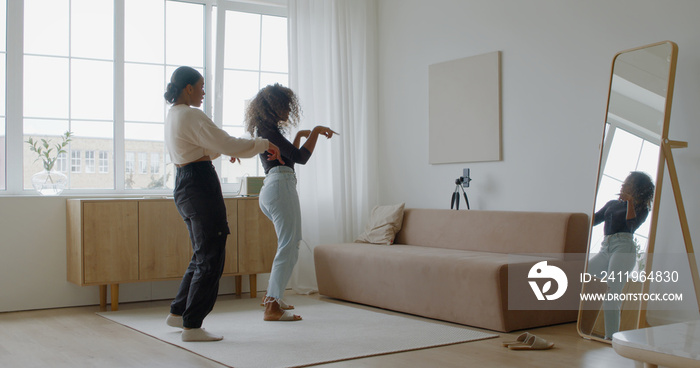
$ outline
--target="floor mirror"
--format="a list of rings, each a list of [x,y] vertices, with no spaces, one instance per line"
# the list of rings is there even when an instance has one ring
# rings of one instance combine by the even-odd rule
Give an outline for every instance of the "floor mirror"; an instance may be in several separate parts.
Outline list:
[[[644,282],[634,276],[645,270],[653,248],[660,197],[659,185],[662,181],[664,168],[662,143],[667,137],[678,49],[675,43],[667,41],[623,51],[615,55],[613,59],[599,164],[594,209],[591,219],[591,227],[585,273],[581,295],[605,295],[611,293],[628,293],[641,292],[645,287]],[[586,300],[582,299],[579,310],[578,329],[580,336],[609,343],[613,332],[639,328],[640,313],[645,307],[638,302],[607,300]]]

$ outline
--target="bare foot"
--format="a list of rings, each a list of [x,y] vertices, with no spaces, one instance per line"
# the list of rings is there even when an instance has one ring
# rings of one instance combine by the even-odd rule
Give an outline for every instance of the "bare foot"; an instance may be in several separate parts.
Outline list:
[[[302,319],[301,316],[292,313],[281,308],[278,302],[272,301],[265,304],[264,321],[298,321]]]

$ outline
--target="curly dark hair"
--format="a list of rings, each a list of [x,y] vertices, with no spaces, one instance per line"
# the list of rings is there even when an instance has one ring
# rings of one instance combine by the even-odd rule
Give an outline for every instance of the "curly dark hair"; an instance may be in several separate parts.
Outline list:
[[[632,195],[635,201],[635,207],[641,208],[645,207],[649,208],[653,199],[655,186],[650,176],[644,172],[638,171],[633,171],[628,176],[625,181],[629,182],[632,185],[633,191]]]
[[[277,129],[283,131],[293,126],[297,126],[300,118],[301,112],[298,100],[294,92],[290,88],[277,84],[267,86],[261,89],[249,104],[246,109],[245,118],[246,131],[254,137],[261,128],[272,129]],[[289,117],[286,121],[282,121],[281,118],[286,111],[289,111]]]

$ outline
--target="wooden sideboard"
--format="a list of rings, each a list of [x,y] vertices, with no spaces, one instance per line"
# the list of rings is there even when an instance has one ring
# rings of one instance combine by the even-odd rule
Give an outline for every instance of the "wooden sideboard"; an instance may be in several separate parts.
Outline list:
[[[185,224],[178,212],[172,198],[145,199],[67,199],[67,280],[80,286],[99,285],[101,310],[106,308],[107,285],[111,285],[111,310],[118,310],[119,284],[124,283],[181,279],[192,255],[189,235]],[[260,210],[257,197],[225,198],[230,232],[227,245],[224,276],[235,276],[236,293],[241,294],[241,275],[249,275],[251,297],[256,298],[257,274],[270,272],[277,247],[277,239],[273,224]]]

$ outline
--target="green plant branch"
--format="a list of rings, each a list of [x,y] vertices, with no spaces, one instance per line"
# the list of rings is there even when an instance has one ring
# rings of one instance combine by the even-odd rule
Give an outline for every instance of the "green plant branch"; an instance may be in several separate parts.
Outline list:
[[[61,143],[56,143],[54,147],[51,147],[51,141],[43,138],[39,141],[35,140],[30,136],[26,142],[30,147],[30,151],[35,152],[38,156],[35,161],[42,160],[44,169],[48,171],[52,170],[58,157],[63,153],[67,152],[65,148],[72,140],[73,133],[70,131],[66,131],[61,137]]]

